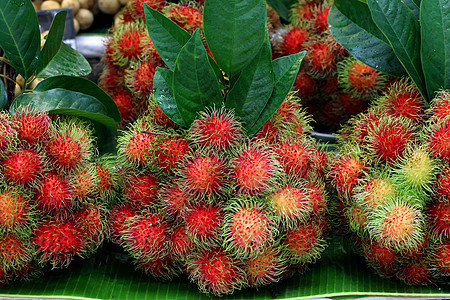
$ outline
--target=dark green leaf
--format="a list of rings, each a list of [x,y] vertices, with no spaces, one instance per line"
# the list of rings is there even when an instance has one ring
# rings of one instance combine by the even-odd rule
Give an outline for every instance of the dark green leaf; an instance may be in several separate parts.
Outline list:
[[[153,87],[153,91],[156,103],[167,117],[180,126],[185,127],[184,121],[177,107],[173,94],[173,73],[171,70],[157,67],[154,76]]]
[[[415,0],[401,0],[403,4],[407,6],[416,17],[419,21],[420,15],[420,9],[419,11],[420,5],[420,1],[418,1],[419,3],[419,5],[417,5]]]
[[[206,40],[215,60],[221,69],[227,74],[231,76],[236,74],[244,68],[258,53],[264,41],[266,28],[266,2],[263,0],[229,0],[225,1],[221,0],[209,0],[205,2],[204,11],[204,29]]]
[[[144,3],[144,8],[147,28],[151,39],[158,53],[169,68],[173,70],[175,66],[176,59],[181,49],[189,39],[190,37],[189,33],[183,29],[171,20],[164,16],[163,14],[156,10],[151,8],[148,4]]]
[[[267,0],[267,3],[274,9],[275,9],[282,19],[283,18],[284,20],[288,20],[289,16],[289,11],[291,7],[295,2],[295,0]]]
[[[269,37],[267,35],[266,42],[260,52],[249,65],[249,66],[242,71],[238,79],[231,90],[229,91],[226,99],[225,106],[228,108],[234,109],[235,113],[243,122],[244,128],[250,128],[256,121],[264,108],[272,93],[274,83],[274,79],[272,63],[272,55]]]
[[[62,43],[60,49],[44,70],[40,73],[39,78],[47,78],[53,76],[63,75],[86,76],[91,73],[92,69],[89,63],[83,55],[66,44]]]
[[[186,126],[189,126],[196,116],[198,112],[202,111],[209,106],[221,106],[223,101],[219,85],[213,70],[209,63],[208,55],[201,39],[198,28],[189,40],[181,50],[178,56],[175,67],[173,77],[173,90],[176,103],[179,111],[184,121]]]
[[[31,1],[19,0],[0,0],[0,48],[2,48],[15,70],[26,79],[30,77],[34,72],[37,65],[40,48],[40,33],[37,15]]]
[[[278,58],[273,61],[274,80],[274,88],[271,96],[266,106],[255,123],[246,133],[250,136],[255,134],[278,109],[285,99],[292,87],[299,70],[302,61],[307,51],[303,51],[298,53]]]
[[[6,106],[8,98],[7,92],[3,81],[0,77],[0,109],[2,109]]]
[[[426,91],[420,57],[420,27],[419,22],[410,9],[399,0],[368,0],[368,5],[372,14],[372,17],[375,23],[385,35],[389,42],[397,57],[411,78],[415,83],[426,99]]]
[[[115,103],[112,98],[97,85],[93,82],[87,79],[79,77],[73,76],[62,75],[60,76],[54,76],[46,79],[40,82],[34,89],[34,91],[39,92],[50,90],[57,88],[61,88],[67,90],[84,94],[91,96],[95,98],[102,103],[106,110],[106,115],[114,119],[117,123],[121,122],[121,116],[116,104]]]
[[[367,4],[357,0],[336,0],[329,11],[328,22],[330,26],[330,30],[337,42],[343,46],[355,57],[369,66],[386,73],[396,76],[401,76],[407,73],[397,58],[387,39],[372,20],[371,14]]]
[[[23,94],[15,99],[10,108],[10,110],[13,114],[20,106],[30,106],[40,111],[49,113],[70,115],[88,118],[103,124],[116,132],[116,124],[115,120],[107,116],[107,111],[103,104],[97,99],[88,95],[59,88],[41,92],[32,91],[34,92]]]
[[[421,49],[421,58],[429,99],[431,99],[435,96],[434,92],[441,88],[450,89],[450,2],[446,0],[423,0],[421,10],[421,30],[422,34]]]
[[[60,49],[63,37],[67,12],[67,11],[63,10],[58,12],[55,16],[53,20],[45,43],[40,54],[37,68],[36,73],[38,78],[40,73],[45,68],[54,57]]]

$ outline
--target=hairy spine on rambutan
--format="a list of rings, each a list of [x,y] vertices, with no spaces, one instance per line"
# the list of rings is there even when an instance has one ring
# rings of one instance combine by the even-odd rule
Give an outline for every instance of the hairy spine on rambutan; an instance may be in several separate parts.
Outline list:
[[[38,179],[47,168],[47,163],[43,154],[39,150],[25,147],[21,147],[7,152],[1,162],[1,166],[4,178],[9,182],[13,184],[30,185],[37,181]]]
[[[446,240],[450,238],[450,203],[446,201],[445,202],[437,200],[430,202],[427,206],[426,214],[428,218],[429,224],[429,228],[431,236],[438,240],[442,240],[442,239]]]
[[[37,250],[39,258],[38,261],[41,265],[48,263],[54,268],[63,268],[68,266],[76,256],[83,257],[87,243],[85,236],[77,226],[71,220],[59,220],[52,218],[41,220],[33,235],[32,240]]]
[[[429,270],[429,266],[427,264],[424,260],[418,260],[416,261],[407,263],[402,265],[402,266],[397,273],[397,277],[405,283],[409,285],[426,285],[431,283],[431,274]]]
[[[303,139],[286,139],[275,145],[274,151],[277,153],[279,162],[283,167],[285,171],[288,176],[294,176],[300,178],[306,178],[307,174],[311,169],[310,165],[312,164],[310,157],[313,150],[313,146],[309,140]]]
[[[135,119],[136,112],[137,100],[131,93],[129,90],[123,89],[118,90],[120,91],[114,91],[111,96],[117,107],[122,118],[121,124],[126,125],[130,122]]]
[[[144,7],[143,5],[144,3],[148,5],[152,8],[159,11],[163,11],[162,10],[166,4],[166,0],[130,0],[128,5],[130,6],[133,15],[135,19],[145,20],[144,19],[145,16],[144,11]]]
[[[223,248],[236,257],[243,258],[253,257],[263,251],[269,245],[273,244],[277,233],[277,227],[275,221],[268,208],[262,204],[259,197],[246,195],[239,198],[230,199],[224,209],[225,213],[224,220],[224,225],[222,230],[223,240]]]
[[[185,190],[180,184],[178,180],[174,180],[169,182],[164,183],[159,190],[159,202],[161,203],[163,211],[166,213],[169,219],[176,219],[182,216],[189,204],[192,200],[192,195]]]
[[[19,140],[27,142],[31,144],[35,144],[42,141],[47,138],[48,133],[50,133],[52,129],[51,120],[47,114],[38,111],[28,107],[25,107],[20,109],[13,115],[14,127],[17,132],[17,136]]]
[[[16,132],[14,121],[13,121],[11,116],[2,110],[0,113],[0,151],[2,151],[6,149],[9,145],[11,145],[16,142],[17,136],[17,130]]]
[[[74,195],[77,200],[81,202],[88,202],[96,195],[99,181],[94,163],[89,163],[78,169],[73,172],[68,179],[70,187],[72,185]]]
[[[173,137],[164,137],[164,135],[160,135],[156,140],[155,144],[155,148],[154,155],[151,162],[156,169],[155,171],[160,171],[167,174],[171,174],[177,169],[184,158],[189,153],[190,149],[188,144],[185,140],[183,136],[174,135]],[[146,133],[149,134],[158,134],[158,131],[153,133]]]
[[[136,172],[133,169],[130,174],[126,177],[124,191],[124,196],[131,205],[137,207],[142,207],[154,205],[157,201],[158,187],[159,182],[157,178],[152,174],[148,172]]]
[[[305,59],[307,67],[307,71],[315,78],[321,78],[325,77],[332,72],[336,70],[336,63],[338,56],[335,45],[332,41],[331,37],[326,36],[325,38],[311,38],[306,45],[306,49],[308,49]]]
[[[348,221],[349,229],[355,233],[359,236],[364,238],[368,236],[367,228],[368,218],[368,212],[365,207],[357,203],[350,203],[346,208],[346,216]]]
[[[355,194],[354,196],[355,202],[365,207],[369,211],[393,198],[397,193],[397,188],[392,181],[388,173],[376,172],[368,176],[359,185],[355,190]]]
[[[79,227],[81,231],[86,237],[87,242],[86,249],[87,252],[92,253],[100,246],[105,238],[106,228],[106,222],[105,218],[106,214],[106,207],[102,205],[96,204],[88,204],[90,205],[85,205],[76,211],[72,217],[73,222]]]
[[[231,147],[237,144],[237,143],[243,136],[243,131],[241,123],[237,120],[232,111],[221,108],[219,109],[211,108],[202,111],[194,121],[189,129],[189,140],[195,145],[201,148],[207,148],[218,152],[227,150]]]
[[[320,256],[325,247],[325,241],[322,236],[323,230],[320,225],[313,223],[310,224],[302,223],[296,226],[295,228],[288,230],[282,240],[282,248],[287,257],[292,264],[299,264],[301,265],[315,262]]]
[[[446,90],[442,90],[438,91],[436,96],[431,103],[430,102],[431,107],[427,112],[428,116],[429,114],[432,119],[443,119],[449,116],[450,114],[450,91]]]
[[[160,281],[167,281],[172,279],[177,276],[182,272],[180,264],[172,259],[170,256],[163,256],[165,257],[149,260],[137,260],[133,262],[137,265],[135,269],[143,271],[146,274],[151,276],[156,279]]]
[[[395,275],[400,266],[398,262],[398,256],[399,256],[397,252],[375,241],[368,239],[363,241],[362,247],[364,255],[368,262],[377,272],[380,276],[385,277],[391,277]]]
[[[301,24],[308,21],[313,20],[315,16],[313,10],[316,5],[319,5],[314,2],[315,1],[306,0],[304,0],[299,1],[295,1],[295,2],[292,6],[290,12],[290,22],[296,24]]]
[[[57,216],[66,216],[70,209],[74,204],[74,195],[73,190],[67,179],[55,173],[46,173],[42,180],[37,185],[34,197],[37,209],[45,213],[54,214]]]
[[[308,30],[304,28],[298,27],[290,27],[286,28],[282,34],[282,37],[279,45],[277,51],[284,55],[288,55],[298,53],[306,48],[306,42],[310,39],[310,34]]]
[[[164,7],[163,10],[164,15],[176,23],[181,27],[190,33],[194,32],[198,28],[202,28],[203,24],[203,16],[201,11],[194,7],[187,4],[188,2],[183,3],[185,4],[170,4]]]
[[[255,287],[276,283],[282,279],[286,273],[288,266],[287,261],[283,254],[282,254],[278,245],[274,245],[266,248],[260,253],[255,256],[244,261],[244,270],[246,274],[249,285]]]
[[[195,250],[195,245],[189,237],[186,225],[182,223],[182,224],[175,226],[172,232],[171,239],[172,250],[170,253],[170,255],[175,261],[184,262],[189,254]]]
[[[200,202],[193,205],[186,210],[183,215],[183,218],[187,228],[189,237],[193,240],[194,243],[200,246],[203,245],[216,245],[220,243],[220,234],[223,223],[224,214],[221,206],[217,204],[208,204]]]
[[[103,156],[94,163],[94,167],[96,172],[96,177],[98,178],[96,191],[98,196],[105,202],[112,199],[115,196],[118,189],[119,175],[119,171],[116,160],[116,156]]]
[[[112,242],[118,244],[122,244],[124,241],[122,236],[122,232],[132,224],[132,218],[138,215],[137,210],[129,205],[124,205],[117,205],[112,207],[107,218],[108,235]]]
[[[447,239],[441,243],[434,244],[431,249],[429,257],[430,261],[430,268],[434,276],[440,279],[441,277],[448,278],[450,275],[450,245]]]
[[[448,165],[442,169],[440,173],[437,177],[434,186],[434,192],[436,197],[442,201],[449,201],[450,199],[450,169]]]
[[[35,250],[30,241],[29,236],[22,237],[17,234],[9,233],[0,233],[0,268],[5,270],[14,271],[21,269],[23,267],[33,259]]]
[[[125,71],[125,83],[129,90],[135,95],[137,99],[147,99],[153,90],[153,80],[157,65],[156,63],[150,60],[145,60],[147,61],[142,61],[131,63],[129,67]]]
[[[188,257],[187,266],[187,272],[191,281],[195,282],[201,291],[208,294],[211,293],[218,297],[227,294],[231,294],[235,289],[239,289],[246,285],[245,274],[242,268],[242,264],[222,249],[216,248],[217,249],[203,250],[201,252],[193,253]]]
[[[444,118],[446,119],[436,120],[432,121],[426,128],[424,132],[425,134],[424,138],[425,138],[428,149],[430,150],[433,156],[442,160],[446,161],[450,161],[450,118]]]
[[[32,220],[33,214],[33,208],[29,200],[24,193],[24,191],[19,188],[12,187],[8,187],[0,191],[0,234],[3,232],[27,232],[29,229],[28,223]]]

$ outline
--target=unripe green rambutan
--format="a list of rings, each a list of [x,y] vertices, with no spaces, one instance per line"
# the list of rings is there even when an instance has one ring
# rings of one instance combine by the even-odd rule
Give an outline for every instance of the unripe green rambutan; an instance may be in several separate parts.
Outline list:
[[[28,185],[36,181],[46,168],[46,163],[42,154],[35,149],[21,148],[10,151],[1,162],[2,171],[5,179],[11,183],[15,184]]]
[[[85,236],[81,231],[82,230],[71,221],[67,220],[59,220],[50,218],[42,220],[33,234],[32,241],[36,248],[39,258],[38,260],[41,265],[48,263],[54,268],[62,268],[68,266],[76,256],[83,257],[87,243]]]
[[[184,213],[183,216],[189,236],[193,240],[195,244],[203,245],[216,244],[219,242],[219,236],[223,222],[224,213],[220,205],[207,204],[199,202],[187,209]]]
[[[158,190],[158,179],[154,175],[150,173],[145,172],[130,175],[127,179],[126,184],[124,190],[124,196],[130,203],[133,206],[139,207],[148,206],[156,203]]]
[[[31,218],[33,210],[29,202],[24,193],[20,189],[11,187],[0,191],[0,233],[7,231],[11,232],[20,232],[26,227],[27,223]]]
[[[170,228],[168,223],[164,221],[163,215],[150,211],[144,211],[130,219],[130,223],[122,230],[123,247],[129,252],[131,256],[143,262],[148,262],[154,259],[160,259],[168,255],[170,248],[170,240],[169,238]]]
[[[126,228],[128,228],[132,222],[132,219],[138,215],[137,210],[129,205],[118,205],[111,208],[107,221],[109,236],[112,241],[117,244],[122,244],[123,242],[122,232],[124,232]]]
[[[271,284],[275,283],[283,279],[287,269],[287,262],[284,256],[280,252],[279,246],[268,246],[264,251],[258,254],[254,257],[245,260],[244,265],[244,270],[246,274],[249,285],[255,287]]]
[[[224,220],[224,224],[222,232],[223,238],[223,248],[236,257],[243,258],[253,257],[274,243],[277,232],[276,228],[276,224],[274,219],[266,206],[260,203],[260,199],[256,197],[247,195],[242,197],[229,200],[224,209],[225,213]]]
[[[29,237],[19,237],[18,235],[11,233],[0,234],[0,269],[17,270],[23,267],[33,259],[34,250],[30,242]]]
[[[147,260],[142,261],[138,260],[135,262],[137,265],[136,269],[142,271],[146,274],[149,275],[158,280],[163,281],[171,280],[174,277],[181,273],[181,268],[169,255],[164,257],[155,259]]]
[[[26,107],[19,110],[13,115],[14,126],[17,132],[17,135],[20,140],[27,142],[31,144],[35,144],[42,141],[47,138],[52,129],[51,126],[51,120],[46,113],[42,113]]]
[[[381,174],[377,174],[369,177],[367,183],[359,187],[357,192],[354,197],[356,202],[365,207],[369,210],[371,210],[380,205],[388,201],[394,197],[397,193],[397,189],[388,176]]]
[[[51,213],[57,216],[63,216],[68,214],[70,208],[74,205],[74,194],[72,188],[69,184],[66,178],[64,178],[54,173],[46,173],[42,180],[39,182],[35,193],[34,200],[38,209],[45,213]]]
[[[218,248],[219,249],[205,250],[198,253],[192,253],[188,258],[187,270],[190,280],[196,283],[201,291],[208,294],[211,293],[217,296],[221,296],[226,294],[230,294],[236,289],[238,289],[245,285],[245,275],[240,262],[239,262],[222,249]]]
[[[322,236],[323,230],[320,225],[312,223],[310,224],[302,223],[296,227],[287,231],[282,241],[282,247],[290,262],[294,264],[301,264],[312,263],[318,259],[325,246],[325,242]]]

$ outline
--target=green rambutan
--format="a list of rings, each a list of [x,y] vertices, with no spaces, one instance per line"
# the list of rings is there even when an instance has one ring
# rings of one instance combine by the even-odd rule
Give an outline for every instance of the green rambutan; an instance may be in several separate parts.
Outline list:
[[[218,205],[200,203],[195,204],[187,209],[182,215],[186,225],[189,237],[193,240],[195,244],[202,245],[216,244],[219,242],[221,229],[222,228],[224,215],[222,207]]]
[[[201,112],[199,115],[193,122],[189,130],[189,136],[191,143],[199,147],[203,147],[218,151],[228,150],[231,146],[235,145],[243,136],[243,130],[240,122],[235,117],[232,111],[226,110],[222,108],[218,110],[214,108]]]
[[[211,293],[218,297],[227,294],[231,294],[236,289],[238,289],[245,285],[245,275],[240,262],[235,259],[226,252],[219,248],[220,249],[204,250],[199,253],[193,253],[188,257],[187,270],[190,280],[196,283],[200,290],[201,291],[208,294]]]
[[[107,223],[109,231],[109,236],[112,241],[117,244],[121,244],[124,242],[122,236],[122,232],[124,232],[126,228],[130,226],[132,218],[137,216],[138,214],[137,210],[129,205],[117,205],[111,208],[110,213],[107,220]]]
[[[0,234],[0,269],[17,270],[23,267],[33,259],[34,250],[30,242],[29,238],[25,237],[19,237],[18,235],[11,233]]]
[[[11,187],[0,191],[0,233],[7,231],[11,232],[20,231],[27,223],[31,219],[32,209],[29,202],[24,193],[20,189]]]
[[[275,283],[283,279],[283,275],[285,275],[287,267],[287,261],[280,252],[279,247],[275,246],[268,246],[263,252],[259,253],[255,256],[246,260],[244,266],[244,270],[246,274],[247,280],[250,286],[256,287]]]
[[[12,116],[13,120],[14,127],[17,132],[17,137],[22,141],[27,142],[31,144],[35,144],[42,141],[47,138],[52,129],[51,126],[51,120],[47,114],[45,113],[38,112],[30,108],[25,107],[25,108],[20,109]]]
[[[81,231],[81,229],[69,220],[60,220],[49,218],[41,221],[37,227],[32,237],[32,241],[36,248],[39,258],[38,260],[41,265],[48,263],[54,268],[60,268],[67,267],[73,260],[77,256],[82,257],[86,249],[87,242],[85,236]]]
[[[181,27],[190,33],[194,32],[198,28],[202,28],[203,24],[203,16],[201,12],[193,6],[189,6],[187,2],[180,4],[170,4],[164,7],[163,10],[164,15],[176,23]]]
[[[370,210],[388,201],[394,197],[397,193],[397,189],[389,177],[385,175],[381,174],[377,174],[371,176],[365,184],[360,186],[357,192],[354,197],[356,202]]]
[[[450,203],[446,202],[436,201],[432,201],[427,207],[427,213],[431,235],[439,240],[444,239],[450,239]]]
[[[125,187],[124,188],[124,197],[129,201],[132,206],[140,207],[152,205],[152,204],[156,203],[158,190],[158,179],[150,173],[146,172],[144,173],[137,173],[132,174],[127,178]]]
[[[38,209],[46,213],[50,213],[54,214],[58,216],[62,216],[67,214],[69,209],[74,205],[74,194],[72,188],[66,178],[60,176],[54,173],[46,173],[44,177],[40,181],[37,185],[34,197],[34,200]]]
[[[309,224],[303,223],[296,227],[287,231],[282,241],[282,249],[291,263],[296,264],[301,264],[312,263],[318,259],[325,246],[325,242],[322,236],[323,231],[320,225],[312,223]]]
[[[234,155],[230,164],[231,168],[232,168],[231,175],[237,190],[239,193],[248,194],[253,194],[271,190],[277,187],[277,182],[280,176],[282,169],[277,160],[275,155],[270,149],[270,148],[261,141],[253,140],[254,141],[249,141],[234,151]]]
[[[24,185],[28,185],[36,181],[39,177],[44,171],[46,167],[46,163],[42,154],[37,150],[30,148],[22,147],[10,151],[7,153],[1,162],[2,171],[5,179],[11,183],[16,184]]]
[[[306,42],[310,39],[310,34],[308,30],[304,28],[298,27],[290,27],[285,30],[282,35],[282,39],[278,47],[279,47],[278,51],[284,55],[288,55],[297,53],[306,49]]]
[[[237,257],[244,258],[253,257],[263,251],[269,245],[273,244],[277,233],[276,228],[276,224],[274,220],[266,206],[259,203],[259,198],[246,195],[241,198],[230,199],[224,209],[225,213],[224,220],[224,224],[222,232],[224,241],[223,246],[226,251]]]

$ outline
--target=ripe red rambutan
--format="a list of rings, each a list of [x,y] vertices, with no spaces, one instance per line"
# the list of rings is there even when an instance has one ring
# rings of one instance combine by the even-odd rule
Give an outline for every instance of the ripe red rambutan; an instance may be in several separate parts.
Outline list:
[[[77,256],[83,257],[87,243],[84,235],[79,227],[77,227],[71,220],[44,219],[39,224],[33,235],[32,240],[40,257],[38,261],[42,265],[48,262],[54,268],[60,268],[67,267],[73,260]]]
[[[109,235],[112,241],[117,244],[121,244],[124,242],[122,237],[122,233],[126,228],[130,226],[132,218],[138,215],[138,213],[135,208],[133,208],[129,205],[115,205],[110,211],[107,222],[109,231]]]
[[[100,75],[98,83],[100,87],[105,90],[109,94],[114,94],[118,90],[122,90],[125,88],[124,75],[125,69],[114,64],[113,63],[113,50],[107,50],[111,48],[107,44],[106,54],[105,52],[104,60],[106,60],[106,63],[101,75]]]
[[[87,200],[88,197],[93,197],[95,193],[97,188],[98,180],[97,173],[93,164],[88,164],[81,168],[75,171],[68,179],[71,187],[72,185],[74,195],[77,199],[82,201]]]
[[[274,150],[277,154],[279,160],[285,171],[287,175],[292,176],[296,176],[300,178],[306,178],[307,173],[310,169],[311,160],[310,159],[310,152],[312,152],[312,145],[305,140],[289,140],[281,142],[276,145]]]
[[[85,236],[88,242],[87,248],[92,251],[96,249],[104,240],[105,226],[106,228],[104,217],[105,213],[103,207],[97,204],[91,204],[81,207],[72,217],[73,223],[77,225]]]
[[[31,144],[34,144],[47,138],[51,130],[51,120],[47,114],[45,113],[38,112],[32,109],[24,108],[19,110],[13,115],[14,127],[17,132],[17,135],[20,140],[25,141]]]
[[[157,65],[152,61],[147,60],[145,61],[141,61],[136,63],[132,63],[125,71],[125,83],[129,90],[138,98],[143,98],[147,99],[153,90],[153,80]]]
[[[13,121],[9,114],[8,114],[1,110],[0,115],[0,150],[4,150],[5,149],[15,140],[17,136],[17,132],[14,125]]]
[[[281,42],[279,45],[279,51],[283,54],[288,55],[298,53],[306,48],[306,43],[310,36],[310,34],[307,29],[298,27],[291,27],[284,32],[282,38]]]
[[[201,291],[208,294],[211,293],[217,296],[221,296],[226,294],[230,294],[235,290],[245,285],[245,275],[239,262],[222,249],[213,249],[211,250],[205,250],[199,253],[191,254],[188,259],[188,267],[187,271],[191,280],[196,283],[200,290]]]
[[[308,196],[311,200],[312,211],[312,215],[317,216],[324,216],[327,211],[328,202],[326,189],[324,183],[317,180],[312,182],[307,182],[306,189]]]
[[[302,110],[302,107],[298,98],[291,95],[286,98],[278,109],[271,118],[275,121],[283,123],[287,129],[289,128],[288,124],[294,124],[294,128],[291,128],[291,131],[300,133],[301,135],[310,129],[308,125],[309,119]],[[298,128],[300,125],[301,129]]]
[[[129,0],[129,6],[131,7],[132,15],[136,18],[134,19],[139,19],[144,20],[145,17],[143,4],[145,3],[155,10],[162,11],[162,10],[166,5],[166,1],[164,0]]]
[[[437,177],[434,188],[436,196],[436,197],[442,201],[446,201],[450,200],[450,168],[446,168],[443,170],[441,170],[441,172]]]
[[[446,118],[433,123],[427,130],[427,134],[426,139],[428,142],[429,149],[434,156],[447,161],[450,157],[450,119]]]
[[[176,226],[173,230],[171,237],[172,245],[172,250],[170,254],[173,259],[179,261],[184,261],[189,253],[193,252],[194,245],[189,237],[186,225],[182,224],[183,225]]]
[[[189,193],[194,193],[200,196],[210,197],[223,191],[227,186],[227,174],[228,172],[226,164],[223,158],[213,153],[198,153],[187,158],[183,163],[181,174],[183,186]]]
[[[307,101],[311,99],[315,96],[316,96],[317,90],[317,84],[315,79],[310,75],[303,70],[300,70],[296,77],[295,81],[294,82],[293,88],[298,91],[298,94],[302,100],[303,101]]]
[[[221,207],[217,205],[201,203],[197,203],[185,211],[183,215],[189,237],[193,240],[195,244],[205,245],[206,244],[214,244],[218,242],[223,220],[223,212]]]
[[[357,97],[353,97],[353,96],[347,93],[339,93],[337,96],[338,101],[341,105],[343,108],[345,113],[349,115],[355,115],[362,112],[367,109],[368,103],[366,100]]]
[[[147,262],[154,259],[160,259],[168,255],[170,248],[169,230],[170,230],[169,224],[166,223],[162,214],[155,213],[151,211],[145,211],[130,219],[130,223],[122,231],[123,246],[130,254],[133,257],[144,262]]]
[[[40,181],[37,186],[34,198],[36,204],[38,209],[46,213],[52,213],[58,216],[64,215],[68,213],[68,209],[71,208],[74,203],[74,196],[72,188],[66,179],[54,173],[46,173],[44,177]]]
[[[22,238],[17,235],[10,233],[0,234],[0,269],[17,270],[24,266],[33,259],[33,248],[30,244],[30,240],[26,238]]]
[[[156,279],[162,281],[169,280],[181,273],[181,268],[169,255],[164,257],[155,259],[140,261],[141,260],[136,261],[137,266],[136,269],[142,271],[146,274],[151,276]]]
[[[178,181],[168,182],[168,183],[164,184],[160,190],[160,195],[159,200],[162,205],[163,209],[170,219],[175,218],[182,215],[188,204],[190,200],[190,195],[179,185]]]
[[[17,184],[26,185],[31,183],[37,179],[43,172],[45,168],[45,164],[43,156],[37,150],[24,148],[18,148],[8,153],[1,163],[3,170],[3,174],[5,178],[10,182]]]
[[[307,70],[315,77],[321,78],[336,69],[336,62],[338,57],[333,43],[328,39],[312,39],[307,43],[306,47],[308,51],[305,57],[305,60],[307,64]]]
[[[315,224],[300,224],[295,228],[288,230],[283,240],[282,245],[283,249],[291,263],[298,264],[312,263],[319,258],[324,246],[324,241],[322,237],[322,228]]]
[[[163,11],[164,15],[176,23],[182,28],[191,33],[195,31],[197,28],[201,28],[203,24],[203,15],[199,10],[194,7],[190,6],[186,2],[182,4],[169,4],[168,6],[164,7]]]
[[[118,183],[119,177],[118,173],[117,164],[114,156],[110,157],[103,157],[94,164],[94,168],[96,173],[97,183],[96,191],[99,197],[104,201],[112,198],[115,194],[118,187]]]
[[[262,252],[251,258],[245,261],[244,271],[245,271],[248,281],[250,285],[256,287],[275,283],[281,280],[286,271],[287,265],[286,261],[281,255],[278,247],[272,247],[269,247]]]
[[[435,247],[432,251],[431,259],[431,263],[430,264],[437,270],[435,270],[438,276],[446,276],[450,275],[450,245],[448,242],[444,242],[444,243]]]
[[[281,20],[279,15],[276,10],[271,7],[270,5],[266,4],[267,12],[267,19],[266,23],[268,24],[269,30],[275,28],[279,27],[281,24]]]
[[[228,150],[231,146],[236,144],[242,137],[243,133],[241,125],[236,119],[231,111],[223,109],[215,110],[217,109],[210,109],[200,113],[198,117],[193,122],[189,130],[190,141],[196,145],[219,151]]]
[[[250,196],[243,196],[245,197],[230,200],[224,210],[225,212],[223,233],[225,249],[236,257],[244,258],[253,257],[259,253],[274,242],[276,224],[266,207],[258,203],[258,199],[253,198]]]
[[[31,209],[27,199],[23,193],[17,189],[10,188],[0,191],[0,232],[7,231],[13,231],[18,230],[25,225],[30,218]]]
[[[156,142],[157,146],[154,153],[154,158],[153,162],[159,170],[168,173],[172,173],[179,165],[183,159],[189,152],[189,146],[187,142],[181,137],[168,137],[170,138],[159,137]]]
[[[261,142],[254,140],[236,150],[230,166],[232,166],[232,176],[239,193],[248,194],[252,194],[261,192],[276,188],[277,182],[281,169],[278,162],[269,147]]]
[[[397,252],[391,249],[384,246],[378,242],[369,240],[365,240],[363,244],[363,248],[364,254],[369,263],[381,276],[388,277],[394,276],[399,267],[397,260],[398,260],[398,256]]]
[[[275,124],[273,120],[268,120],[257,132],[254,136],[255,138],[264,140],[266,144],[271,145],[276,144],[276,143],[279,139],[279,131],[280,131],[279,127]]]
[[[347,154],[348,155],[343,155],[330,159],[330,170],[328,174],[328,177],[332,185],[336,190],[339,196],[343,198],[349,199],[353,193],[354,188],[357,187],[358,179],[361,178],[366,167],[364,161],[360,159],[355,155]]]
[[[165,129],[172,128],[177,128],[177,124],[175,124],[172,120],[167,117],[161,109],[156,103],[153,97],[150,97],[150,101],[147,113],[148,113],[149,117],[153,120],[154,124],[161,127]]]
[[[427,208],[427,212],[431,234],[432,236],[436,237],[440,240],[442,239],[446,239],[450,238],[450,203],[438,201],[434,201],[429,204]]]
[[[450,115],[450,92],[448,91],[439,91],[436,96],[431,103],[431,108],[428,112],[431,116],[432,118],[441,119],[445,118]]]
[[[350,203],[350,205],[346,207],[346,212],[349,228],[350,230],[358,235],[363,237],[366,236],[367,232],[368,214],[364,207],[360,205],[357,203]]]
[[[426,285],[431,283],[431,274],[427,265],[424,261],[418,261],[409,263],[402,265],[397,274],[397,277],[405,283],[409,285]]]
[[[116,92],[112,95],[113,100],[117,106],[120,114],[122,118],[122,123],[126,124],[134,119],[135,116],[135,112],[136,100],[131,93],[127,90],[123,89]]]
[[[329,29],[328,28],[328,17],[329,11],[331,6],[319,5],[314,10],[315,18],[313,24],[313,28],[314,28],[316,32],[320,33],[324,32]]]
[[[290,19],[291,23],[300,23],[305,21],[312,20],[315,18],[314,10],[317,4],[312,1],[297,1],[292,7],[290,13]]]
[[[155,135],[146,133],[146,132],[137,131],[132,133],[128,136],[123,137],[127,138],[119,149],[122,153],[126,160],[134,164],[141,165],[145,165],[149,163],[154,154],[154,145]]]
[[[149,173],[143,173],[139,174],[133,174],[127,179],[126,184],[124,190],[124,197],[129,200],[131,205],[138,207],[147,206],[155,203],[157,198],[158,188],[158,180],[154,176]]]

